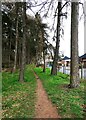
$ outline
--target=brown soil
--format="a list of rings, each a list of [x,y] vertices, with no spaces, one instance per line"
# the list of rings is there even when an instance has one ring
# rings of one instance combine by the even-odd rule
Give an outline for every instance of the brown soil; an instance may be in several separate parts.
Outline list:
[[[36,74],[35,75],[35,76],[37,80],[37,90],[36,91],[37,99],[35,107],[36,114],[34,115],[36,115],[35,118],[60,118],[60,116],[58,115],[56,107],[52,105],[51,101],[49,100],[45,91],[40,80]]]

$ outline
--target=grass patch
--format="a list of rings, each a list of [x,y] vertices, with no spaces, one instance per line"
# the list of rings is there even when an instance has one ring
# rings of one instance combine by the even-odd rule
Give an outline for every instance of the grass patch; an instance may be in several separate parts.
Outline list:
[[[32,71],[32,67],[28,66],[27,66],[25,70],[25,82],[23,83],[21,83],[18,81],[19,77],[19,72],[17,71],[16,73],[4,72],[2,74],[2,101],[3,99],[2,104],[3,113],[2,117],[5,118],[32,118],[34,117],[35,103],[35,95],[36,81],[34,75]]]
[[[42,68],[36,68],[34,69],[37,74],[42,81],[44,87],[47,93],[49,98],[51,99],[52,103],[56,105],[58,109],[58,111],[61,117],[64,118],[83,118],[83,113],[84,115],[83,111],[84,99],[84,84],[86,84],[86,81],[84,80],[82,80],[82,81],[79,88],[70,89],[67,87],[69,83],[69,76],[65,74],[59,73],[57,73],[59,74],[55,76],[51,76],[50,73],[50,69],[46,69],[46,73],[44,73],[42,72]]]

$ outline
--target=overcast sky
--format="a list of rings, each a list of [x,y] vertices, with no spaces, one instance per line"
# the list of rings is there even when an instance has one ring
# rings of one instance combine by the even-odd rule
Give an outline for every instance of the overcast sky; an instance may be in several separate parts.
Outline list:
[[[64,54],[68,56],[70,56],[70,31],[71,27],[70,29],[71,23],[71,19],[70,15],[71,11],[69,11],[68,19],[64,20],[64,40],[61,40],[60,50],[64,51]],[[85,17],[82,17],[79,21],[79,25],[78,38],[79,44],[78,42],[79,48],[79,55],[85,54],[84,53],[84,19],[83,18]],[[83,13],[83,10],[81,6],[80,7],[80,16],[79,19]]]
[[[69,57],[70,57],[70,32],[71,20],[70,15],[71,11],[70,10],[70,6],[68,9],[69,13],[68,11],[68,18],[63,20],[63,26],[62,24],[64,31],[64,35],[60,42],[60,51],[65,55]],[[81,17],[83,12],[82,5],[80,5],[80,10],[79,8],[80,13],[79,20],[80,18],[79,23],[79,44],[78,42],[79,48],[79,56],[83,54],[84,54],[84,17]],[[47,26],[52,26],[53,22],[53,17],[52,16],[50,11],[49,16],[48,18],[44,18],[42,19],[44,23],[47,23],[49,25]],[[52,36],[53,38],[54,31],[50,32],[49,31],[50,39],[49,37],[49,42],[51,42],[55,47],[55,42],[52,41]],[[33,7],[33,11],[36,13],[40,8],[38,7],[34,8]],[[35,15],[29,10],[26,12],[30,14],[31,15]],[[45,11],[41,13],[41,16],[43,16],[43,15]],[[38,0],[39,2],[40,4],[41,2],[41,1],[45,1],[44,0],[40,0],[40,1]],[[65,11],[65,7],[64,10],[62,11]]]

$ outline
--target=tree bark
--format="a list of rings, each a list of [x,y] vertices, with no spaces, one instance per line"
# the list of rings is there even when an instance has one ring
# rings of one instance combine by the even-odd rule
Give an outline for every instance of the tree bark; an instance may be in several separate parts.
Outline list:
[[[46,69],[45,62],[45,50],[43,50],[43,60],[44,62],[43,71],[44,73]]]
[[[9,69],[11,66],[11,57],[10,59],[11,55],[11,37],[10,35],[9,44]]]
[[[18,3],[15,3],[16,11],[16,37],[15,50],[15,54],[14,63],[13,72],[17,71],[16,70],[17,64],[17,58],[18,46]]]
[[[2,71],[2,13],[1,10],[0,10],[0,72]],[[0,9],[1,9],[2,6],[2,2],[0,1]],[[2,79],[2,77],[1,77],[2,75],[0,75],[0,78]],[[0,82],[1,85],[2,83]],[[1,80],[0,81],[1,81]]]
[[[60,39],[60,22],[61,14],[60,16],[61,10],[61,6],[62,2],[58,2],[58,12],[57,25],[57,34],[56,43],[56,47],[54,53],[54,57],[53,64],[51,72],[51,75],[57,75],[57,65],[59,53],[59,49]]]
[[[78,49],[78,23],[79,9],[79,3],[77,2],[72,2],[71,5],[71,59],[70,74],[70,87],[73,88],[78,87],[80,82],[79,75],[79,64]]]
[[[28,39],[29,39],[27,36],[26,43],[26,64],[30,64],[30,60],[31,62],[30,57],[30,47],[29,43],[30,43]]]
[[[11,66],[11,47],[12,35],[12,29],[11,31],[12,25],[10,25],[10,29],[9,38],[9,58],[8,56],[9,62],[9,69]]]
[[[20,82],[24,82],[24,75],[25,63],[26,53],[25,55],[26,51],[25,53],[26,47],[26,2],[23,2],[23,17],[22,15],[23,19],[23,33],[22,46],[22,55],[21,60],[20,71],[19,80]]]

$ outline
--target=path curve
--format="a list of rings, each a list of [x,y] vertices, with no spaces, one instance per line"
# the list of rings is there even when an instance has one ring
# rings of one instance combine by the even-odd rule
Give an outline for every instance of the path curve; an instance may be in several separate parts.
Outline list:
[[[37,82],[37,86],[36,93],[37,99],[35,107],[35,112],[36,110],[35,116],[36,114],[35,118],[60,118],[57,112],[57,110],[55,106],[53,106],[51,102],[48,98],[46,93],[40,80],[36,74],[36,73],[33,74],[35,75]]]

